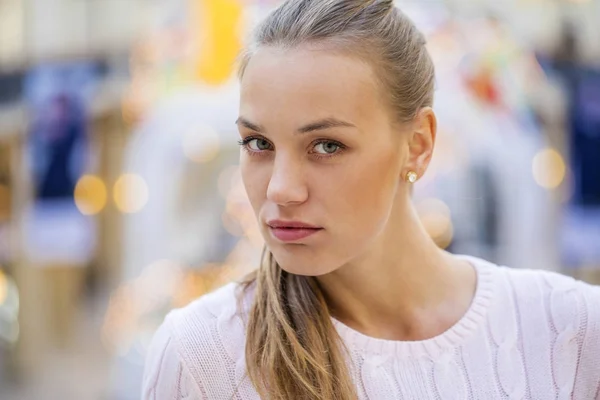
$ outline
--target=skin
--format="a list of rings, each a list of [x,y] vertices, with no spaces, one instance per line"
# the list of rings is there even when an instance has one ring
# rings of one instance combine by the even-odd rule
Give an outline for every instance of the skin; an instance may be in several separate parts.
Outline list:
[[[436,118],[431,108],[421,109],[414,121],[399,124],[370,64],[350,55],[307,46],[293,49],[262,48],[251,58],[241,82],[240,117],[237,122],[242,140],[241,169],[244,184],[267,246],[283,269],[291,273],[316,277],[322,288],[334,318],[367,335],[390,340],[419,340],[433,337],[447,330],[463,316],[472,301],[476,285],[476,275],[472,266],[439,249],[423,229],[411,202],[411,184],[406,181],[406,174],[413,170],[421,177],[426,171],[433,153],[436,134]],[[272,219],[303,222],[323,228],[315,234],[293,243],[282,242],[273,235],[268,223]]]

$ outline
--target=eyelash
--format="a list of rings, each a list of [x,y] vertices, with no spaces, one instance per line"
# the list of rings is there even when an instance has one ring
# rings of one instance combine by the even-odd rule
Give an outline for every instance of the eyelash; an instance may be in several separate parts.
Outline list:
[[[311,145],[312,149],[313,148],[320,144],[327,143],[333,144],[338,146],[339,150],[333,154],[327,155],[322,154],[318,153],[311,153],[315,158],[320,159],[330,159],[343,153],[347,147],[343,144],[337,141],[329,139],[316,139]],[[252,156],[263,156],[267,150],[257,151],[252,150],[248,148],[248,144],[253,140],[264,140],[268,142],[265,138],[258,136],[250,136],[238,141],[238,143],[242,148],[245,151]]]

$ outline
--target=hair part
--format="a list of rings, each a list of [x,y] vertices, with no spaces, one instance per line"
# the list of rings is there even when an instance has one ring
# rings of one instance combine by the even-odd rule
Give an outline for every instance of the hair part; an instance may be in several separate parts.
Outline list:
[[[246,289],[254,288],[254,300],[247,320],[246,361],[248,375],[261,397],[277,400],[297,399],[302,400],[353,400],[358,398],[347,363],[349,355],[333,324],[327,304],[315,278],[291,274],[282,269],[269,251],[265,249],[260,267],[246,278],[242,285]],[[393,4],[393,0],[287,0],[267,17],[256,29],[251,42],[241,56],[239,75],[241,80],[253,55],[262,47],[292,49],[307,45],[326,46],[358,57],[372,65],[382,92],[388,96],[390,108],[399,122],[411,121],[423,107],[432,106],[434,86],[434,66],[426,49],[424,37],[407,17]]]

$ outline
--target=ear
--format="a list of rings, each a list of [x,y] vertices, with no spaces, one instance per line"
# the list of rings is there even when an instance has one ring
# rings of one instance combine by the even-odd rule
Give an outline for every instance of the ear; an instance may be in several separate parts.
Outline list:
[[[431,107],[425,107],[419,111],[413,122],[413,130],[410,134],[408,143],[409,149],[409,156],[403,173],[406,174],[410,171],[416,172],[419,178],[424,175],[428,167],[432,157],[437,133],[437,119],[433,110]]]

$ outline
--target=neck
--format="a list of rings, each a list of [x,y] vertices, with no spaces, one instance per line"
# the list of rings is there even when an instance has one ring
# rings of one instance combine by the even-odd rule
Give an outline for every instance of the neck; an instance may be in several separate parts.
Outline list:
[[[365,254],[331,273],[317,278],[328,303],[334,318],[368,335],[391,340],[420,340],[439,335],[462,317],[472,301],[476,284],[476,277],[472,266],[439,249],[424,230],[411,204],[399,204],[393,210],[389,223],[376,242]]]

